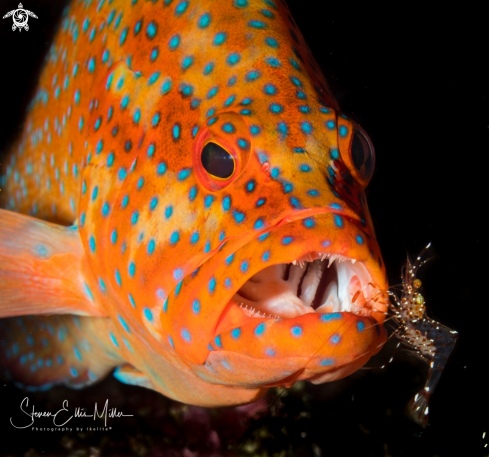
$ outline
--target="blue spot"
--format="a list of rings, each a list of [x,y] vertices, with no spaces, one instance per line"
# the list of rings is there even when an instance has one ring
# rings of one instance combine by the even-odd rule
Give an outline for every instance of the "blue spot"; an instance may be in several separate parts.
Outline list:
[[[181,16],[186,10],[188,6],[189,1],[182,1],[176,6],[175,11],[175,15],[177,16]]]
[[[343,228],[344,224],[342,217],[336,214],[333,215],[335,225],[339,228]]]
[[[164,175],[167,169],[166,163],[162,162],[158,164],[157,170],[157,174],[160,176]]]
[[[224,283],[226,288],[230,288],[232,285],[231,279],[230,278],[226,278]]]
[[[214,338],[214,342],[217,347],[222,348],[222,345],[220,336],[219,335]]]
[[[135,264],[132,260],[129,264],[128,270],[129,276],[134,277],[136,268]]]
[[[70,367],[70,373],[73,377],[77,377],[78,375],[78,370],[77,372],[76,368],[72,367]]]
[[[194,60],[193,56],[188,56],[184,58],[182,62],[182,69],[186,70],[187,69],[193,64]]]
[[[265,354],[271,357],[275,356],[276,354],[276,352],[271,348],[266,348],[265,350]]]
[[[146,31],[146,33],[149,39],[153,39],[157,33],[157,26],[155,22],[153,21],[151,21],[148,25]]]
[[[137,224],[139,218],[139,214],[138,210],[135,210],[132,214],[131,218],[131,222],[133,225]]]
[[[227,257],[225,261],[228,266],[231,264],[234,259],[234,254],[231,254],[231,255]]]
[[[340,340],[340,336],[337,334],[336,334],[331,337],[331,343],[333,344],[337,344]]]
[[[295,337],[301,337],[303,332],[302,328],[299,326],[295,326],[291,328],[291,334]]]
[[[178,268],[174,270],[173,275],[174,279],[179,280],[181,280],[183,277],[183,270],[180,268]]]
[[[173,349],[174,347],[173,338],[172,340],[171,336],[169,336],[168,339],[170,344]]]
[[[122,109],[126,109],[128,105],[129,101],[129,96],[125,95],[127,96],[124,96],[121,102],[121,107]]]
[[[173,211],[173,207],[171,205],[169,206],[165,209],[165,215],[166,219],[169,219],[172,215]]]
[[[254,229],[260,229],[264,227],[264,222],[262,218],[258,218],[255,223],[254,225]]]
[[[330,155],[332,159],[337,160],[339,157],[339,153],[338,149],[335,148],[330,151]]]
[[[327,359],[322,359],[319,364],[321,366],[330,366],[334,364],[334,360],[331,358],[325,358]]]
[[[332,320],[337,320],[342,318],[342,314],[340,313],[331,313],[329,314],[320,314],[320,318],[319,316],[321,322],[328,322]]]
[[[363,332],[365,328],[365,325],[363,321],[359,321],[357,324],[357,329],[359,332]]]
[[[245,78],[247,82],[253,82],[260,78],[261,74],[259,71],[253,70],[248,73]]]
[[[223,124],[222,124],[221,128],[223,132],[228,133],[234,133],[236,129],[232,123],[227,122]]]
[[[169,43],[169,47],[171,51],[177,49],[180,43],[180,36],[177,34],[170,39]]]
[[[121,324],[125,331],[130,333],[130,329],[124,319],[118,314],[117,316],[119,320],[120,324]]]
[[[262,256],[262,261],[266,262],[267,261],[270,259],[270,251],[268,250],[264,252]]]
[[[239,338],[241,333],[241,329],[240,328],[236,328],[231,331],[231,335],[233,339],[237,339]]]
[[[229,196],[225,196],[222,202],[222,206],[224,210],[224,211],[228,211],[230,209],[231,203],[231,198]]]
[[[78,360],[82,360],[82,357],[80,352],[78,348],[75,346],[73,349],[75,356]]]
[[[263,323],[261,323],[255,328],[254,333],[256,336],[260,336],[264,333],[265,329],[265,324]]]
[[[120,288],[122,284],[121,280],[121,277],[119,272],[116,268],[115,273],[115,278],[117,283]]]
[[[362,244],[364,243],[364,240],[362,236],[360,235],[356,235],[356,239],[357,243]]]
[[[231,66],[233,66],[237,64],[240,60],[240,55],[237,53],[233,53],[229,55],[227,59],[227,63]]]
[[[119,344],[114,335],[110,332],[109,331],[109,335],[111,340],[115,347],[119,348]]]
[[[78,88],[75,92],[74,97],[75,104],[78,105],[80,100],[80,91]]]
[[[121,33],[119,43],[121,47],[125,42],[127,37],[128,31],[128,27],[125,27],[122,31]]]
[[[154,47],[150,55],[150,59],[152,63],[153,62],[158,58],[159,52],[159,51],[158,47]]]
[[[167,79],[162,85],[161,90],[161,94],[164,95],[168,93],[171,89],[172,85],[172,83],[171,79]]]
[[[149,308],[145,308],[144,310],[144,314],[147,320],[151,321],[153,320],[153,316],[151,310]]]
[[[252,20],[248,22],[248,26],[254,28],[260,29],[264,29],[267,28],[267,24],[262,21],[258,20]]]
[[[148,244],[148,246],[147,250],[150,255],[154,252],[155,248],[155,240],[153,239],[152,238]]]
[[[263,92],[268,95],[273,95],[277,94],[277,89],[275,85],[271,84],[266,84],[263,88]]]
[[[254,136],[255,136],[261,133],[261,129],[260,127],[256,125],[252,125],[251,127],[250,125],[250,133]]]
[[[207,195],[204,200],[204,204],[205,208],[209,208],[212,204],[214,200],[214,196],[210,195]]]
[[[142,20],[139,20],[136,24],[134,30],[134,35],[136,35],[140,32],[142,24]]]
[[[195,314],[198,314],[200,311],[201,307],[200,303],[198,299],[195,299],[192,305],[192,309]]]
[[[224,102],[224,106],[227,107],[231,105],[235,100],[235,95],[232,95]]]
[[[287,245],[293,242],[293,237],[289,236],[282,238],[282,244]]]
[[[290,77],[290,78],[293,84],[298,87],[302,87],[302,82],[297,78],[293,76]]]
[[[188,330],[184,328],[181,331],[181,335],[183,339],[187,342],[191,342],[191,336]]]
[[[256,203],[256,207],[260,207],[264,205],[266,202],[266,198],[262,198],[258,199]]]
[[[158,203],[158,196],[157,198],[156,196],[152,198],[150,202],[150,210],[153,211],[156,207]]]
[[[196,198],[197,194],[198,191],[196,186],[192,186],[192,187],[189,192],[189,197],[190,201],[192,201]]]
[[[279,44],[277,40],[275,38],[271,37],[266,37],[265,40],[266,45],[267,45],[273,48],[279,48]]]
[[[216,34],[216,35],[213,42],[216,45],[220,45],[224,43],[226,41],[227,35],[225,32],[220,32]]]
[[[210,243],[211,242],[207,241],[204,248],[204,252],[206,253],[210,252],[211,246],[210,247]]]
[[[270,112],[275,113],[273,114],[278,114],[283,112],[283,106],[279,104],[273,103],[274,104],[270,104],[269,107]]]
[[[180,138],[180,126],[178,123],[173,126],[172,133],[174,139],[177,140]]]
[[[245,214],[240,212],[236,210],[233,211],[233,216],[236,222],[237,223],[239,224],[243,222],[245,218]]]
[[[102,208],[102,213],[104,217],[108,215],[110,211],[110,207],[108,203],[106,202],[105,202]]]
[[[137,189],[139,190],[143,187],[144,183],[144,177],[141,176],[138,180],[137,185]]]
[[[331,130],[335,128],[335,122],[332,120],[330,120],[326,122],[326,127]]]
[[[178,243],[179,239],[180,239],[178,230],[172,233],[170,239],[171,244],[175,244]]]
[[[347,127],[342,125],[342,126],[339,127],[339,133],[340,137],[345,137],[348,133],[348,129]]]
[[[249,262],[245,260],[241,263],[241,264],[240,268],[241,272],[246,273],[248,270],[249,266]]]
[[[204,13],[200,18],[198,24],[200,28],[204,28],[208,26],[209,25],[211,21],[211,17],[209,13]]]
[[[151,85],[153,84],[159,79],[160,73],[159,71],[155,72],[149,77],[148,84]]]
[[[96,244],[95,239],[92,234],[89,241],[90,249],[91,250],[93,254],[94,253],[96,249]]]
[[[282,122],[279,122],[277,125],[277,131],[281,134],[281,138],[283,139],[287,136],[288,132],[288,128],[286,123]]]
[[[276,68],[281,67],[281,63],[280,62],[277,58],[273,57],[269,57],[265,59],[265,62],[272,67]]]
[[[152,121],[152,126],[155,127],[159,124],[160,119],[160,115],[161,114],[157,113],[153,116]]]
[[[121,201],[121,206],[124,210],[128,205],[129,201],[129,196],[127,195],[126,194],[123,198],[122,203]]]
[[[211,294],[214,293],[216,285],[216,279],[213,277],[212,277],[209,282],[208,287],[209,291]]]
[[[312,125],[308,122],[305,121],[301,123],[301,128],[304,134],[310,134],[311,133],[313,129],[312,130]]]

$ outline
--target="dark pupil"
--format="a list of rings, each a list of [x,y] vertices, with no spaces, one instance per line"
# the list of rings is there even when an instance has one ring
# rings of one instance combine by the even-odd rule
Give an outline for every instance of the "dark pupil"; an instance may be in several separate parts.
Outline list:
[[[365,137],[359,132],[355,131],[352,142],[351,149],[351,155],[353,163],[355,167],[359,171],[361,171],[362,166],[365,165],[365,173],[368,177],[370,175],[372,166],[372,156],[369,145]]]
[[[219,178],[225,179],[230,177],[233,173],[234,169],[234,162],[233,158],[225,149],[213,142],[208,142],[202,150],[201,160],[203,166],[208,173]]]

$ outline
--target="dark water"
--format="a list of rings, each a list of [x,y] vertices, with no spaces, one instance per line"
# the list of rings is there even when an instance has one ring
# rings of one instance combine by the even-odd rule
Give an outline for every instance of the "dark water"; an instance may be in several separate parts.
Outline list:
[[[488,347],[487,252],[487,168],[484,163],[489,153],[489,89],[488,42],[483,10],[428,6],[416,7],[409,3],[382,3],[320,2],[289,0],[291,11],[332,87],[344,112],[359,122],[371,136],[377,151],[377,168],[368,190],[369,204],[391,283],[396,284],[407,252],[414,256],[431,240],[436,258],[424,267],[421,275],[432,316],[460,333],[459,341],[430,404],[430,424],[424,432],[403,417],[404,403],[424,384],[427,368],[408,355],[401,355],[384,371],[359,372],[345,381],[293,391],[276,403],[269,414],[241,428],[236,413],[224,410],[204,412],[184,407],[150,391],[122,385],[111,379],[84,391],[55,390],[28,396],[38,409],[51,410],[67,397],[74,407],[107,400],[134,418],[113,419],[111,431],[82,433],[15,431],[8,421],[26,394],[7,383],[0,391],[0,455],[152,455],[220,455],[248,429],[249,435],[242,455],[341,456],[489,456],[489,436],[483,439],[483,431],[489,432],[489,398],[486,373]],[[53,33],[53,25],[65,2],[32,0],[24,6],[39,15],[27,33],[11,32],[11,19],[0,21],[1,103],[0,152],[21,126],[23,112],[33,90],[39,66]],[[16,1],[3,1],[0,16],[17,7]],[[379,365],[390,358],[392,348],[386,348],[375,363]],[[184,454],[184,447],[197,452]],[[219,444],[211,430],[217,430]]]

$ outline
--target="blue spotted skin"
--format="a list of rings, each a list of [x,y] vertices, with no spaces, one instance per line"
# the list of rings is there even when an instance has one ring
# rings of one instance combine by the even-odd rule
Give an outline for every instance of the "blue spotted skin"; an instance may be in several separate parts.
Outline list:
[[[231,299],[245,281],[270,264],[287,263],[311,251],[339,254],[362,261],[379,288],[388,288],[363,191],[368,180],[354,169],[349,151],[355,124],[338,112],[338,106],[285,5],[275,0],[156,1],[108,2],[75,1],[66,10],[57,36],[50,51],[21,136],[13,150],[1,180],[8,196],[6,209],[67,225],[76,223],[84,258],[82,294],[97,311],[104,335],[97,347],[100,353],[116,354],[115,359],[99,356],[107,370],[126,362],[118,377],[151,387],[178,400],[203,405],[235,404],[255,400],[267,387],[299,371],[303,379],[333,380],[353,372],[381,347],[386,335],[373,317],[363,318],[345,313],[344,322],[326,321],[317,313],[279,321],[246,316]],[[217,179],[205,171],[200,156],[205,143],[213,140],[229,152],[236,166],[229,179]],[[15,368],[14,375],[26,384],[44,385],[41,377]],[[48,318],[29,321],[30,332],[37,336]],[[47,302],[42,313],[63,313]],[[307,352],[321,340],[313,359]],[[16,341],[11,336],[4,351],[11,350]],[[339,325],[345,335],[335,343]],[[52,326],[62,326],[63,317],[57,317]],[[18,367],[19,353],[8,364]],[[92,362],[82,359],[87,371]],[[68,383],[60,373],[57,381]]]

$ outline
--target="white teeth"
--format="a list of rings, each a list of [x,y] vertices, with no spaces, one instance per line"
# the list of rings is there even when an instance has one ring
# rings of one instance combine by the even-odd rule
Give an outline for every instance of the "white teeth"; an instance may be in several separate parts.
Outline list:
[[[310,313],[352,312],[365,314],[368,310],[364,309],[365,305],[371,298],[371,291],[367,286],[370,280],[369,275],[362,263],[338,254],[330,254],[318,252],[313,252],[300,257],[289,264],[277,264],[260,271],[242,285],[234,298],[246,315],[253,317],[291,318]],[[323,287],[327,289],[320,296],[316,296]],[[313,309],[313,304],[321,304],[317,309]],[[325,259],[329,260],[327,264],[321,264]],[[334,262],[335,268],[328,270]],[[351,303],[354,295],[356,303]],[[361,299],[357,299],[360,293]]]
[[[311,306],[315,296],[320,280],[322,276],[321,263],[317,261],[313,261],[315,262],[310,263],[306,274],[302,283],[301,294],[300,298],[306,306]]]

